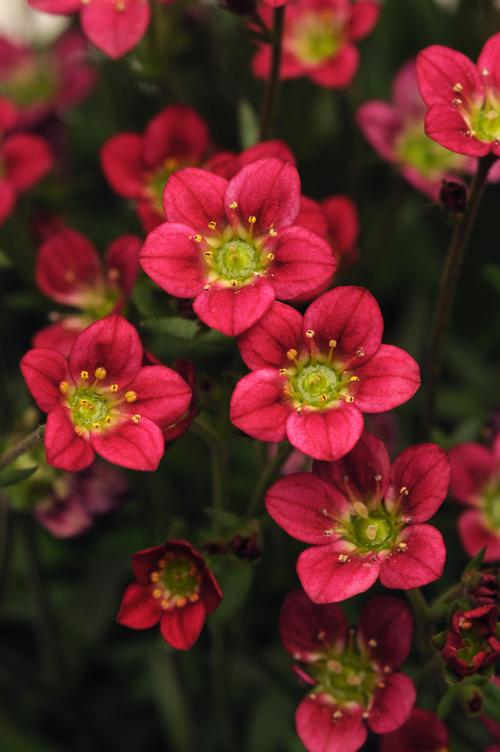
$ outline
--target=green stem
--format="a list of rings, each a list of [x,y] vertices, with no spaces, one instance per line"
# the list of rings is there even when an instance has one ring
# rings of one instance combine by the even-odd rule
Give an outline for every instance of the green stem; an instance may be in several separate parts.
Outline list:
[[[430,630],[432,623],[432,617],[431,610],[419,587],[414,589],[407,590],[406,594],[413,611],[415,619],[415,626],[418,648],[423,658],[428,657],[433,657],[432,648],[430,642]]]
[[[462,582],[457,583],[452,586],[436,598],[432,603],[430,608],[432,619],[436,620],[446,613],[447,610],[450,603],[458,597],[464,590],[464,586]]]
[[[278,474],[282,466],[293,450],[293,446],[284,441],[279,447],[274,458],[265,463],[254,487],[254,490],[249,502],[246,513],[247,518],[255,516],[261,500],[268,487]]]
[[[444,343],[449,320],[454,301],[457,284],[465,253],[481,200],[485,189],[488,173],[495,159],[491,154],[479,160],[478,167],[472,183],[466,210],[457,221],[455,226],[442,272],[439,290],[434,311],[434,319],[431,333],[426,372],[427,385],[425,399],[424,417],[426,433],[429,435],[434,425],[436,407],[437,387],[442,368],[442,359]]]
[[[274,9],[272,36],[272,53],[271,68],[262,104],[260,122],[260,141],[266,140],[270,135],[276,110],[279,90],[282,49],[282,43],[284,20],[285,6],[281,6]]]
[[[45,429],[45,425],[40,425],[37,429],[14,445],[11,449],[7,450],[4,454],[0,456],[0,471],[16,460],[18,457],[34,448],[39,444],[43,437]]]
[[[215,429],[201,416],[197,416],[192,425],[192,430],[209,446],[211,454],[212,501],[212,506],[214,517],[213,522],[214,532],[218,532],[221,521],[221,517],[224,507],[224,485],[223,480],[226,463],[226,455],[225,446],[223,441]]]

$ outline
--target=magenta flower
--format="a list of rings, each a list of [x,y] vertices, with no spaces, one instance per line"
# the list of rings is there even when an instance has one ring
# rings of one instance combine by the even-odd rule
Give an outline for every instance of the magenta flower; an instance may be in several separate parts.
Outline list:
[[[465,550],[469,556],[473,556],[486,546],[484,560],[488,562],[500,560],[500,435],[498,435],[491,448],[475,443],[465,443],[452,448],[450,454],[452,472],[450,490],[452,495],[459,501],[471,507],[458,518],[458,531]]]
[[[38,251],[35,270],[36,283],[41,292],[56,302],[77,308],[81,312],[70,314],[52,314],[56,321],[35,334],[33,341],[34,347],[54,348],[68,356],[79,333],[96,320],[114,312],[120,312],[131,293],[136,279],[141,241],[137,236],[129,235],[118,238],[108,246],[104,266],[92,243],[84,236],[73,230],[64,228],[50,235]]]
[[[426,48],[420,52],[417,58],[417,73],[420,92],[428,110],[425,119],[425,131],[429,137],[453,152],[474,157],[481,157],[491,153],[500,156],[500,34],[495,34],[487,40],[480,54],[476,65],[462,53],[447,47],[435,45]]]
[[[283,41],[283,52],[281,70],[281,78],[288,79],[306,75],[316,84],[329,88],[342,88],[348,86],[356,73],[359,62],[359,52],[353,43],[369,34],[377,22],[381,7],[378,3],[367,0],[356,2],[349,0],[297,0],[288,4],[286,11]],[[260,78],[268,79],[271,63],[271,49],[268,43],[260,46],[253,60],[253,73]],[[268,6],[279,3],[273,2],[260,7],[258,12],[265,25],[272,28],[273,9]]]
[[[359,235],[359,219],[357,207],[349,197],[342,195],[333,195],[319,202],[305,196],[301,197],[301,208],[296,223],[316,233],[328,241],[336,257],[338,265],[345,269],[351,266],[358,259],[358,252],[356,245]]]
[[[339,602],[369,589],[378,578],[385,587],[404,589],[419,587],[439,578],[442,573],[446,552],[442,536],[436,528],[424,523],[435,514],[446,496],[450,475],[449,463],[445,452],[434,444],[420,444],[404,450],[391,465],[388,454],[382,442],[366,431],[353,450],[337,462],[314,462],[312,473],[300,473],[279,479],[267,492],[266,507],[269,514],[289,535],[312,546],[299,556],[297,570],[302,586],[315,603]]]
[[[26,133],[17,133],[4,138],[0,143],[0,224],[9,216],[14,209],[19,195],[35,185],[49,172],[53,163],[53,156],[47,142],[40,137]],[[6,109],[2,108],[0,115],[5,116]]]
[[[456,180],[456,175],[470,168],[470,159],[450,152],[428,137],[424,130],[424,117],[427,109],[419,93],[415,61],[410,61],[401,68],[394,80],[392,103],[376,100],[367,102],[360,107],[357,113],[357,122],[365,137],[382,159],[398,166],[404,178],[413,186],[435,200],[438,198],[443,180]]]
[[[136,580],[125,591],[116,622],[134,629],[147,629],[159,623],[163,639],[174,648],[188,651],[197,640],[207,617],[217,609],[223,597],[217,581],[200,554],[189,542],[182,540],[168,540],[166,544],[138,552],[132,558],[132,566]]]
[[[193,309],[203,322],[229,336],[239,335],[258,321],[277,298],[295,299],[305,295],[331,280],[336,266],[335,259],[326,241],[308,230],[294,225],[300,206],[300,180],[296,169],[291,163],[273,159],[255,161],[245,167],[230,181],[204,170],[189,168],[174,174],[168,181],[164,195],[164,205],[167,221],[148,235],[140,256],[143,269],[166,292],[179,298],[194,298]]]
[[[304,315],[287,305],[275,302],[262,319],[239,339],[238,343],[243,360],[252,371],[237,383],[231,399],[230,416],[233,424],[249,435],[262,441],[280,442],[287,438],[294,447],[315,459],[332,460],[340,458],[353,448],[363,432],[363,413],[384,412],[404,403],[413,396],[420,384],[419,367],[411,356],[399,348],[382,344],[383,320],[378,304],[367,290],[361,287],[348,286],[336,288],[322,295],[309,306]]]
[[[381,752],[447,752],[449,740],[447,728],[434,712],[418,708],[414,708],[408,720],[396,730],[386,735],[384,734],[381,739]]]
[[[336,605],[314,605],[301,590],[288,595],[283,605],[280,618],[280,633],[284,646],[294,659],[306,666],[295,666],[296,674],[311,687],[309,693],[298,707],[295,718],[298,735],[308,752],[356,752],[365,742],[368,728],[375,733],[384,734],[393,731],[402,725],[409,716],[416,698],[415,688],[409,677],[397,670],[407,658],[411,644],[413,625],[411,613],[401,601],[392,597],[378,597],[370,599],[364,606],[357,629],[349,630],[342,609]]]
[[[163,430],[185,415],[191,399],[191,388],[175,371],[163,366],[142,367],[143,349],[135,328],[123,318],[115,314],[94,323],[78,336],[68,358],[55,349],[36,348],[27,352],[21,360],[21,369],[29,389],[40,409],[48,414],[44,440],[47,463],[72,472],[91,465],[96,453],[112,463],[137,470],[155,470],[164,454]]]

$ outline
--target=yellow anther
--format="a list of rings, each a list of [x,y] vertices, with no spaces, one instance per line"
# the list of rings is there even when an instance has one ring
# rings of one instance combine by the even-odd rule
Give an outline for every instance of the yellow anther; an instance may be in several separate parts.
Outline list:
[[[269,261],[273,261],[275,257],[275,254],[270,252],[266,256],[266,260]]]
[[[59,384],[59,391],[63,394],[67,394],[69,391],[69,385],[67,381],[61,381]]]
[[[343,714],[341,710],[336,710],[333,714],[333,719],[336,720],[337,720],[343,717]]]
[[[173,607],[173,604],[167,600],[166,599],[162,599],[164,600],[161,600],[160,604],[163,609],[166,610]]]
[[[114,268],[110,268],[107,272],[107,276],[111,281],[115,281],[119,279],[120,277],[120,272],[118,269]]]
[[[279,370],[279,374],[283,376],[287,376],[288,374],[288,372],[286,368],[280,368]]]
[[[185,606],[187,602],[187,598],[181,595],[176,597],[175,602],[176,606],[181,607]]]
[[[359,675],[352,674],[347,677],[347,683],[351,686],[359,686],[361,683],[361,679]]]
[[[209,229],[214,230],[215,230],[217,225],[216,221],[211,220],[208,224]]]
[[[166,565],[166,561],[165,558],[163,558],[158,561],[158,566],[161,568],[159,569],[164,569]]]
[[[348,562],[348,555],[344,554],[339,554],[338,559],[339,563],[343,564]]]
[[[310,339],[314,338],[315,334],[314,330],[310,329],[308,329],[305,334],[307,338],[311,338]]]
[[[324,394],[321,394],[319,398],[319,401],[323,403],[326,403],[324,402],[328,401],[328,395]]]
[[[110,424],[112,422],[112,418],[110,416],[106,416],[106,419],[105,417],[104,421],[106,424]]]
[[[119,388],[118,384],[111,384],[109,388],[110,391],[114,393],[116,393],[117,392]]]
[[[356,351],[356,353],[355,353],[358,358],[364,357],[365,353],[363,347],[359,347]]]
[[[81,437],[85,435],[85,430],[82,426],[76,425],[75,427],[74,425],[74,430],[75,434]]]
[[[458,82],[454,84],[452,88],[455,93],[460,93],[463,91],[463,87],[461,83]]]
[[[382,475],[380,474],[376,474],[374,475],[374,479],[376,482],[380,482],[382,479]]]
[[[377,687],[381,688],[385,688],[386,686],[385,682],[383,681],[381,681],[377,683]]]
[[[88,405],[89,403],[88,399],[82,398],[79,403],[80,405],[80,406],[84,407]]]
[[[397,547],[399,552],[404,552],[406,551],[408,547],[407,543],[403,542],[400,542]]]
[[[370,638],[372,639],[368,640],[368,644],[369,646],[374,648],[378,646],[378,643],[376,639],[374,638]]]
[[[160,588],[155,588],[152,593],[153,597],[156,598],[161,598],[163,595],[163,590]]]
[[[99,367],[95,369],[94,375],[96,379],[100,380],[104,380],[107,376],[107,372],[105,368],[103,367]]]
[[[355,403],[354,402],[354,397],[351,395],[347,395],[345,398],[345,402],[349,404]]]
[[[342,665],[339,661],[335,660],[329,660],[327,664],[328,669],[333,672],[333,673],[338,674],[342,673]]]
[[[489,74],[489,68],[488,70],[485,66],[483,69],[482,67],[481,74],[483,76],[488,76]]]
[[[377,535],[377,526],[374,524],[367,526],[366,533],[367,538],[371,541],[374,541]]]
[[[230,282],[231,286],[233,287],[237,287],[238,285],[238,280],[234,279],[233,278]]]
[[[291,348],[286,352],[287,357],[290,361],[294,361],[297,357],[298,356],[298,352],[295,348]]]
[[[92,425],[93,430],[100,431],[102,427],[100,423],[96,422],[92,424]]]
[[[369,514],[368,508],[366,506],[363,502],[359,501],[355,501],[354,503],[353,501],[353,507],[357,515],[365,519],[368,518]]]
[[[248,217],[248,223],[252,225],[256,223],[257,219],[256,216],[252,215]]]
[[[131,415],[131,419],[135,424],[139,424],[141,418],[140,414],[136,414],[132,416]]]
[[[462,104],[462,99],[458,98],[453,98],[452,100],[452,104],[456,106],[458,106]]]
[[[123,12],[125,9],[125,4],[123,0],[117,0],[115,7],[118,12]]]
[[[125,394],[125,399],[128,403],[132,403],[136,401],[137,399],[137,393],[134,391],[127,391]]]
[[[402,486],[399,491],[400,495],[408,496],[409,495],[409,491],[407,487],[406,486]]]
[[[203,256],[208,259],[212,258],[213,254],[212,251],[206,250],[208,251],[204,251]]]
[[[353,376],[350,377],[349,381],[353,383],[358,382],[360,380],[358,376],[353,375]]]
[[[194,234],[196,235],[192,236],[192,241],[193,239],[196,243],[200,243],[202,240],[202,236],[199,234]]]
[[[324,630],[320,630],[317,634],[317,639],[321,641],[325,638],[326,634],[326,633]]]
[[[238,206],[237,202],[236,201],[232,201],[229,205],[229,208],[232,210],[236,210]]]
[[[160,579],[160,575],[159,572],[153,572],[150,576],[150,580],[155,583],[156,581],[157,583]]]
[[[337,341],[334,339],[330,339],[328,344],[329,346],[329,348],[334,349],[337,345]]]
[[[80,376],[81,380],[87,380],[89,379],[89,375],[88,371],[83,370],[80,372]]]
[[[278,231],[274,228],[270,228],[269,230],[269,234],[271,237],[275,237],[278,235]]]
[[[198,593],[191,593],[193,594],[189,595],[189,600],[191,603],[195,603],[199,601],[200,597]]]

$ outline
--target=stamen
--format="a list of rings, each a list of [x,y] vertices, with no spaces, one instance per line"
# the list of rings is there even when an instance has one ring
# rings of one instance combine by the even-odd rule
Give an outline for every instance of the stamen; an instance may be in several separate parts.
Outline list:
[[[80,376],[81,380],[87,380],[89,379],[89,375],[88,371],[83,370],[80,372]]]
[[[363,347],[359,347],[356,351],[356,357],[361,358],[365,356],[365,352]]]
[[[406,486],[402,486],[399,491],[399,494],[402,495],[407,496],[409,495],[409,491],[407,487]]]
[[[115,393],[117,392],[119,388],[118,384],[111,384],[109,387],[109,389],[111,392]]]
[[[349,379],[350,382],[354,383],[359,382],[360,378],[358,376],[354,375],[352,375]]]
[[[314,330],[310,329],[308,329],[305,333],[306,337],[310,339],[314,338],[315,334]]]
[[[125,9],[125,4],[123,0],[117,0],[115,7],[117,12],[123,12]]]
[[[266,256],[266,260],[271,261],[273,261],[275,257],[274,253],[268,253]]]
[[[286,354],[288,359],[293,362],[294,361],[295,361],[298,355],[298,351],[294,348],[290,348],[287,352]]]
[[[139,414],[134,414],[136,415],[131,416],[131,420],[136,424],[139,424],[141,417]]]
[[[364,503],[359,501],[355,501],[352,506],[358,515],[365,519],[369,517],[369,514],[368,509]]]
[[[214,230],[215,230],[217,225],[216,221],[213,220],[208,223],[208,225],[209,229]]]
[[[74,429],[75,434],[81,437],[85,435],[85,430],[82,426],[76,425],[75,424]]]
[[[398,551],[403,552],[405,552],[406,551],[408,547],[407,543],[403,542],[400,542],[397,547]]]
[[[452,88],[455,93],[461,93],[463,90],[463,85],[458,82],[454,84]]]
[[[127,391],[125,394],[125,399],[128,403],[132,403],[136,401],[137,399],[137,393],[134,391]]]
[[[67,394],[69,391],[69,385],[67,381],[61,381],[59,384],[59,391],[63,394]]]
[[[150,576],[150,580],[155,583],[160,581],[160,576],[159,572],[153,572]]]
[[[107,377],[107,372],[105,368],[103,367],[97,367],[94,373],[95,378],[99,380],[103,380]]]
[[[370,638],[372,639],[368,640],[368,644],[369,646],[374,648],[378,646],[378,643],[376,639],[374,638]]]
[[[201,243],[202,239],[202,237],[201,235],[197,233],[198,234],[193,235],[190,239],[197,243]]]
[[[339,563],[344,564],[348,562],[349,560],[349,559],[348,555],[344,554],[339,554],[338,559]]]
[[[483,76],[488,76],[489,74],[489,68],[488,70],[485,66],[483,69],[482,67],[481,74]]]
[[[377,483],[381,481],[382,479],[382,475],[378,474],[377,473],[374,477],[374,479]]]
[[[355,403],[354,402],[354,397],[351,395],[346,395],[345,398],[345,402],[349,404]]]
[[[232,210],[236,210],[238,207],[238,205],[236,201],[233,201],[229,204],[229,208]]]
[[[248,217],[248,223],[252,225],[256,223],[257,219],[256,216],[252,215]]]
[[[341,710],[336,710],[333,714],[333,719],[334,721],[338,720],[343,717],[343,714]]]
[[[269,230],[269,234],[271,237],[275,237],[278,235],[278,231],[274,228],[270,228]]]
[[[160,588],[155,588],[152,593],[153,597],[158,599],[162,597],[163,595],[163,590]]]

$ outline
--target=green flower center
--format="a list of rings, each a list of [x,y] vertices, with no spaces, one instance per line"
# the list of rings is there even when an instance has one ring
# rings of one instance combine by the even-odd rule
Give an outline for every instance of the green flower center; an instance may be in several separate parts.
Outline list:
[[[216,281],[225,286],[237,287],[249,284],[257,278],[266,274],[268,268],[275,256],[266,250],[267,236],[253,236],[253,224],[249,221],[249,228],[228,226],[220,234],[205,237],[206,249],[203,254],[207,269],[207,278],[208,283]],[[254,216],[251,220],[255,221]]]
[[[299,356],[296,350],[292,349],[287,352],[287,357],[290,362],[290,367],[279,370],[281,374],[288,379],[284,387],[284,394],[298,412],[304,407],[314,410],[323,410],[335,406],[342,399],[350,403],[355,400],[350,393],[353,383],[359,381],[358,377],[349,374],[342,365],[333,361],[333,354],[336,343],[332,339],[330,349],[328,353],[315,352],[308,355]],[[314,339],[314,332],[309,331],[310,339]]]
[[[290,47],[298,59],[307,64],[317,65],[322,63],[334,56],[339,52],[343,42],[341,30],[334,16],[328,12],[320,14],[311,14],[301,17],[296,23],[292,32],[292,41]]]
[[[470,112],[469,119],[471,133],[476,136],[479,140],[488,142],[500,140],[500,99],[497,93],[489,90],[486,95],[483,103],[479,105],[473,105]]]
[[[332,366],[319,363],[310,363],[298,370],[297,374],[293,377],[292,382],[294,390],[303,404],[321,407],[337,398],[339,385],[341,380],[339,375]]]
[[[158,561],[157,569],[150,575],[153,597],[158,600],[163,609],[169,610],[198,602],[200,598],[200,593],[202,581],[202,577],[195,562],[187,556],[169,551]]]
[[[456,154],[441,146],[426,135],[421,121],[410,125],[400,136],[395,146],[396,154],[403,165],[409,165],[417,170],[420,174],[429,179],[438,178],[443,171],[457,171],[464,167],[466,160],[462,155]]]
[[[253,245],[245,241],[236,239],[231,240],[220,247],[214,255],[214,263],[220,277],[229,280],[235,280],[243,282],[254,276],[261,268],[261,255]]]
[[[91,389],[77,389],[71,397],[68,403],[71,411],[72,420],[75,425],[80,426],[85,429],[89,429],[94,428],[98,425],[103,427],[111,411],[110,405],[107,398]]]
[[[20,107],[26,107],[51,100],[57,94],[57,77],[49,61],[45,59],[36,63],[30,61],[18,66],[7,79],[0,83],[0,93],[8,98]]]
[[[388,514],[381,510],[376,513],[371,513],[366,517],[358,516],[354,518],[352,525],[354,536],[358,547],[370,550],[378,550],[386,548],[388,543],[391,543],[394,537],[394,521]]]
[[[314,663],[311,668],[311,672],[317,683],[313,693],[326,693],[338,707],[354,703],[366,709],[370,705],[379,675],[368,656],[361,654],[355,646],[349,650],[347,655],[337,655],[333,653]]]

